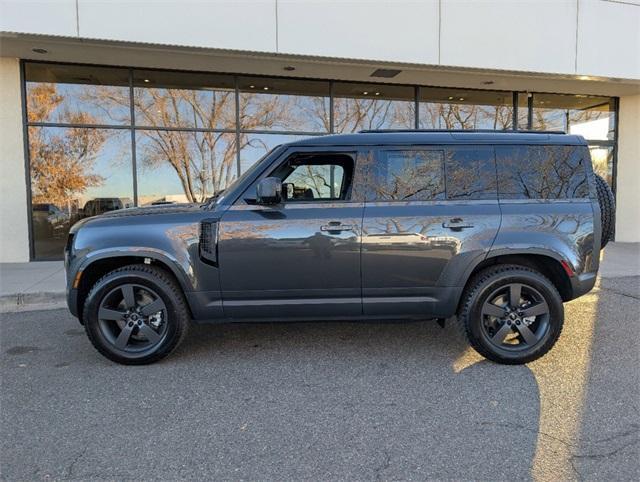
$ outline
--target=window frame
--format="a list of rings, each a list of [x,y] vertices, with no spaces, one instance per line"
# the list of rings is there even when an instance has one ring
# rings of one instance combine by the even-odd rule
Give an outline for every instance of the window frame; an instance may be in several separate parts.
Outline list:
[[[340,198],[333,198],[295,199],[289,199],[283,196],[282,204],[298,204],[347,202],[351,200],[357,162],[357,157],[354,153],[338,152],[340,151],[330,153],[320,151],[316,152],[305,153],[305,156],[348,156],[351,160],[351,168],[349,173],[342,163],[333,164],[342,167],[343,171],[342,182],[340,188]],[[290,155],[270,172],[269,176],[273,176],[275,172],[283,168],[292,161],[299,157],[301,153],[295,152]],[[331,165],[331,163],[309,163],[307,164],[303,163],[298,166],[313,165]],[[294,173],[297,167],[296,167],[286,177],[282,179],[282,183],[285,184],[286,179]]]
[[[284,148],[269,164],[265,165],[259,173],[254,173],[254,178],[231,203],[232,206],[239,206],[256,205],[256,186],[263,179],[270,176],[287,162],[292,155],[307,154],[342,154],[347,155],[352,158],[354,164],[352,174],[351,184],[349,187],[347,199],[343,200],[331,200],[321,201],[313,200],[312,202],[327,204],[336,203],[361,203],[365,200],[358,194],[363,191],[354,188],[358,182],[364,185],[364,182],[361,171],[361,163],[359,160],[362,153],[367,151],[361,147],[345,145],[346,146],[293,146]],[[283,206],[287,204],[295,204],[290,202],[281,202]],[[310,201],[303,201],[302,204],[307,203]],[[276,149],[285,146],[279,146],[274,149]]]

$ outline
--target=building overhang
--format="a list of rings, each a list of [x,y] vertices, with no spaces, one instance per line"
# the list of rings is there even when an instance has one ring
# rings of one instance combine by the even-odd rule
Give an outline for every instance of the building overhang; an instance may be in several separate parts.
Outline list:
[[[640,94],[640,80],[580,76],[574,75],[494,70],[348,59],[243,51],[87,39],[6,32],[0,32],[0,56],[43,61],[206,72],[229,73],[370,82],[478,89],[616,96]],[[400,70],[399,74],[390,78],[371,77],[376,69],[391,69]]]

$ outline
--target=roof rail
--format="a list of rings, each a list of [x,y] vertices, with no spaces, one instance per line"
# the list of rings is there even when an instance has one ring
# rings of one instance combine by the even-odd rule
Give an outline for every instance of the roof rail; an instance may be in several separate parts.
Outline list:
[[[371,129],[369,130],[362,130],[358,132],[366,134],[371,133],[512,133],[516,134],[520,133],[533,134],[554,134],[563,135],[567,133],[564,131],[550,131],[528,130],[502,130],[480,129]]]

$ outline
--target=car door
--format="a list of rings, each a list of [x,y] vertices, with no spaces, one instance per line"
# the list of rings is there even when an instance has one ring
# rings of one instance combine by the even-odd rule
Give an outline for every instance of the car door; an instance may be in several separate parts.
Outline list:
[[[442,303],[448,303],[451,295],[449,273],[467,265],[471,260],[489,250],[499,228],[500,214],[496,192],[496,174],[493,146],[413,146],[400,148],[379,149],[372,152],[367,165],[367,182],[362,245],[363,313],[371,315],[429,315],[438,312]]]
[[[287,317],[304,319],[361,315],[360,241],[364,203],[355,195],[353,184],[356,173],[356,152],[348,150],[325,150],[318,152],[308,148],[290,148],[225,212],[220,222],[219,241],[219,268],[224,314],[231,318],[276,319]],[[259,205],[255,203],[255,186],[260,179],[268,176],[278,177],[283,181],[287,199],[275,205]]]

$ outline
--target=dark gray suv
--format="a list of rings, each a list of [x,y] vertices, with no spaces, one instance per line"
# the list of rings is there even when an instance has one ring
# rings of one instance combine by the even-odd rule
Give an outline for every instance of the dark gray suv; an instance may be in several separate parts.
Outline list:
[[[171,352],[185,336],[190,322],[413,319],[446,319],[455,316],[455,322],[480,354],[499,363],[516,364],[532,361],[547,352],[559,337],[563,323],[563,303],[589,292],[596,280],[600,250],[613,235],[613,197],[605,182],[593,173],[588,146],[582,137],[555,133],[420,131],[372,131],[355,134],[318,137],[279,146],[255,164],[221,194],[202,205],[175,205],[121,210],[80,221],[71,229],[65,252],[69,309],[84,324],[89,339],[102,354],[119,363],[142,364],[157,361]]]

